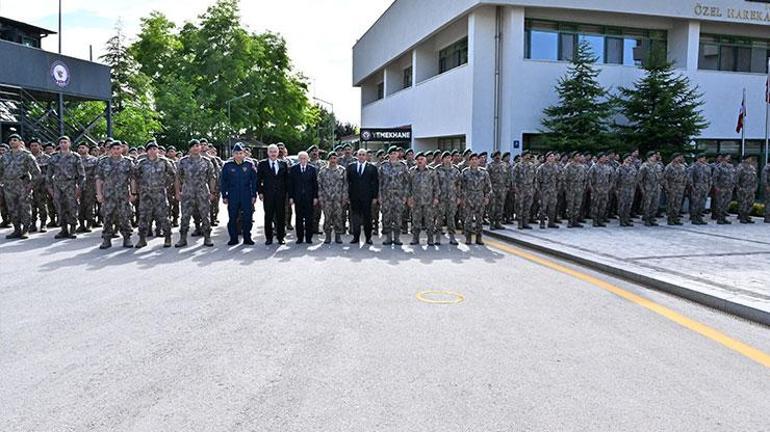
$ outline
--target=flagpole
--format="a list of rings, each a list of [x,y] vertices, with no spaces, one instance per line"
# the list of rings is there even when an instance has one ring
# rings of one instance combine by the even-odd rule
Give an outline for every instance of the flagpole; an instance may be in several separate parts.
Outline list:
[[[747,115],[745,113],[743,116],[743,126],[741,130],[741,150],[740,148],[741,159],[744,157],[745,153],[745,141],[746,119]],[[746,104],[746,88],[744,88],[743,91],[743,105],[745,108]]]

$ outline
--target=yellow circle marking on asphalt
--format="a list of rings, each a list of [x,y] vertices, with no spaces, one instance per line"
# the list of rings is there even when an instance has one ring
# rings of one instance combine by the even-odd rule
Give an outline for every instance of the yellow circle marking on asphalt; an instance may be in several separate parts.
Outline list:
[[[454,292],[446,291],[440,291],[431,290],[427,291],[423,291],[416,294],[416,298],[420,301],[425,303],[434,304],[458,304],[464,301],[465,297],[462,295]],[[429,298],[432,296],[438,296],[451,297],[448,299],[439,299]]]

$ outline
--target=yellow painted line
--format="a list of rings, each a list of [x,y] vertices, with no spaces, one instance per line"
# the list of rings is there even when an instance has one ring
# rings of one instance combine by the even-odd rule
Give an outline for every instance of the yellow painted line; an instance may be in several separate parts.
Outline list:
[[[497,241],[487,239],[486,243],[495,248],[562,273],[566,274],[610,292],[660,315],[712,340],[770,369],[770,354],[732,338],[717,330],[704,324],[686,317],[681,314],[641,296],[625,290],[605,281],[541,257],[526,252]]]
[[[423,291],[416,294],[416,298],[420,301],[425,303],[434,304],[457,304],[462,302],[466,299],[463,295],[453,292],[447,291]],[[447,296],[452,298],[450,299],[442,300],[432,299],[428,296]]]

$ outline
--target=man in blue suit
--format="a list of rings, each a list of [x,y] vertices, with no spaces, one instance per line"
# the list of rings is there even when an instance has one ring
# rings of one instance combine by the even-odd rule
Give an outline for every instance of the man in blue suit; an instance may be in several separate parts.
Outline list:
[[[318,194],[317,171],[315,167],[309,163],[309,157],[308,153],[303,151],[298,154],[299,163],[290,167],[289,180],[289,203],[295,206],[295,216],[296,220],[295,224],[297,239],[296,243],[301,244],[304,242],[308,244],[312,244],[312,238],[314,231],[314,207],[318,205]]]
[[[225,163],[222,169],[220,182],[223,201],[228,207],[229,220],[227,226],[230,239],[228,246],[238,245],[238,224],[240,224],[244,245],[254,245],[251,235],[252,221],[257,194],[257,175],[256,168],[253,163],[245,158],[245,152],[242,144],[238,143],[233,148],[233,158]]]

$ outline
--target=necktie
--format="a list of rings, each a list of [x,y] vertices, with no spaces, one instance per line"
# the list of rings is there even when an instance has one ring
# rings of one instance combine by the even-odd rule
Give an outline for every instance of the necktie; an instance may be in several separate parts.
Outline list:
[[[305,172],[305,167],[303,166],[301,166],[301,173],[304,174]]]
[[[274,161],[270,163],[272,163],[272,168],[275,174],[277,175],[278,173],[276,161],[275,163]]]
[[[359,163],[359,176],[361,176],[363,171],[363,164]]]

